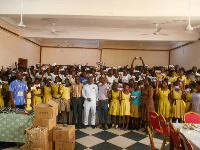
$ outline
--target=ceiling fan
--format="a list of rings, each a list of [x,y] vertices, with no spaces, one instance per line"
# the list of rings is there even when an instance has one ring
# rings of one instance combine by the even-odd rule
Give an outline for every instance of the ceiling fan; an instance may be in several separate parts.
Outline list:
[[[168,34],[160,33],[160,32],[162,28],[158,26],[160,25],[157,23],[155,23],[155,32],[150,34],[140,34],[143,35],[159,35],[168,36]]]
[[[194,31],[192,30],[200,28],[200,25],[194,26],[191,25],[191,20],[190,7],[190,0],[189,1],[189,13],[188,24],[186,28],[187,31]]]
[[[21,2],[21,18],[20,22],[17,26],[21,28],[26,28],[26,26],[23,22],[23,0]]]
[[[65,31],[59,31],[55,30],[55,25],[57,24],[53,23],[52,24],[52,28],[51,33],[53,34],[60,33],[58,32],[63,33]]]

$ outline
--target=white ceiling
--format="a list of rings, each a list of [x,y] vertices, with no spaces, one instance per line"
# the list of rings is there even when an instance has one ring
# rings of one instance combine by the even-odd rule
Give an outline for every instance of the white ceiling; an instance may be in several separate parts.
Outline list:
[[[105,7],[104,3],[96,2],[95,6],[91,1],[85,0],[85,4],[78,0],[76,1],[61,0],[57,1],[53,0],[45,0],[42,2],[38,0],[33,1],[24,1],[24,10],[23,21],[27,28],[18,29],[19,36],[30,38],[35,38],[45,43],[71,43],[98,44],[101,40],[106,44],[127,44],[164,45],[168,46],[181,41],[186,42],[199,40],[200,29],[193,31],[187,31],[185,30],[188,24],[188,0],[167,0],[169,1],[161,0],[152,0],[152,4],[147,0],[142,0],[139,2],[135,0],[130,1],[126,0],[123,2],[119,0],[116,0],[115,3],[108,0],[107,5],[113,3],[113,7]],[[10,0],[2,0],[2,4],[0,7],[0,17],[5,21],[15,26],[20,22],[20,2],[15,0],[15,4]],[[199,7],[200,1],[196,0],[192,0],[191,7],[191,22],[192,26],[200,25],[200,18]],[[168,36],[156,35],[140,35],[143,34],[149,34],[155,32],[155,23],[158,23],[161,28],[161,33],[169,34]],[[55,30],[60,32],[53,34],[51,33],[52,29],[52,23],[56,22]],[[87,7],[88,4],[88,9],[82,9]],[[65,10],[63,6],[69,6],[65,8]],[[78,2],[81,5],[77,5]],[[48,21],[44,21],[45,18]]]

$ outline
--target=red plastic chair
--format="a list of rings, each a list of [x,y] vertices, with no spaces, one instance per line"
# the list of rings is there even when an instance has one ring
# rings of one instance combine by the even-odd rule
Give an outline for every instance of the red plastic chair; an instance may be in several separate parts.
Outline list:
[[[164,149],[167,139],[168,141],[170,137],[170,128],[167,126],[165,118],[160,114],[159,117],[161,127],[162,133],[164,137],[163,142],[161,149],[162,150]]]
[[[153,139],[150,128],[148,127],[147,126],[147,131],[149,136],[150,142],[150,143],[152,150],[155,150],[155,148],[154,144]]]
[[[178,135],[178,131],[177,133],[174,126],[170,121],[169,125],[170,129],[170,133],[172,137],[174,145],[178,150],[182,150],[181,142],[179,136]]]
[[[153,134],[154,136],[155,132],[162,135],[162,131],[160,125],[159,118],[158,114],[154,111],[150,111],[152,112],[149,112],[149,115],[151,123],[153,130]]]
[[[185,123],[195,123],[200,124],[200,115],[194,112],[189,112],[187,113],[186,113],[184,117],[185,121]]]

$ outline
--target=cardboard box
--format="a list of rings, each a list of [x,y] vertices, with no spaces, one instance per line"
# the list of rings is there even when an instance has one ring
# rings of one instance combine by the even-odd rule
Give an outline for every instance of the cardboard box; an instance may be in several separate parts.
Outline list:
[[[34,127],[32,126],[28,128],[24,131],[24,136],[27,132],[27,143],[29,143],[29,147],[34,148],[45,148],[49,146],[48,139],[48,131],[47,127]]]
[[[49,150],[55,150],[55,143],[53,141],[49,141]]]
[[[55,142],[55,150],[74,150],[75,148],[75,136],[74,136],[71,141],[67,142]]]
[[[63,127],[63,126],[64,125],[61,124],[57,125],[55,128],[54,126],[53,133],[53,141],[56,142],[68,142],[72,140],[75,136],[75,125],[68,125],[67,127]]]
[[[53,141],[53,129],[52,129],[48,132],[49,135],[48,141],[49,139],[49,141]]]
[[[33,118],[33,126],[36,126],[47,127],[49,131],[50,130],[53,129],[56,125],[56,117],[51,118],[53,119],[49,119],[37,118]]]
[[[43,148],[31,148],[27,147],[26,143],[25,145],[21,146],[20,149],[21,150],[49,150],[49,147]]]
[[[50,101],[46,104],[41,103],[36,105],[35,106],[35,112],[34,117],[36,118],[51,119],[57,116],[58,114],[58,104],[52,100]]]

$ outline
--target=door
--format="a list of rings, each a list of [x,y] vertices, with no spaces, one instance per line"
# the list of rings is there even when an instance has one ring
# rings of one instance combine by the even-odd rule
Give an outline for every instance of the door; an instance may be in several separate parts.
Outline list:
[[[18,61],[18,63],[21,63],[23,68],[27,68],[28,59],[27,61],[27,59],[19,58]]]

